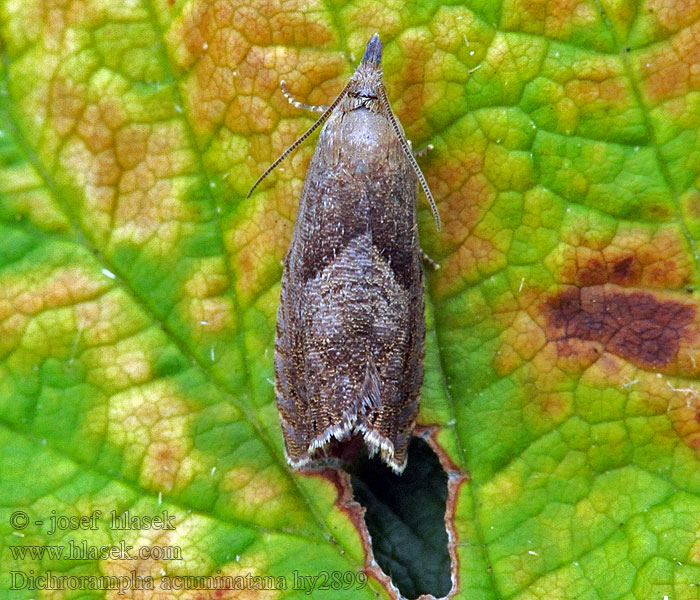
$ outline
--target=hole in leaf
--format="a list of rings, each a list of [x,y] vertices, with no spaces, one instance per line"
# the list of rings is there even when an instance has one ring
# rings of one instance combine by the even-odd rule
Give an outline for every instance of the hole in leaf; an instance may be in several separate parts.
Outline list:
[[[430,594],[439,598],[447,595],[451,590],[450,560],[445,522],[446,503],[448,492],[447,477],[436,455],[424,440],[414,437],[409,448],[407,467],[402,475],[398,476],[376,458],[361,461],[351,476],[354,499],[366,509],[365,520],[371,539],[375,560],[405,598],[414,599],[423,594]]]

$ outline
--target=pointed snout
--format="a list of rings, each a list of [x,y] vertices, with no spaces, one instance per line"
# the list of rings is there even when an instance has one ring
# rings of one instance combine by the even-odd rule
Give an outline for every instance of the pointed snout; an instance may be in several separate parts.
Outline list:
[[[371,64],[380,66],[381,62],[383,46],[379,38],[378,33],[375,33],[368,42],[361,62],[363,64]]]

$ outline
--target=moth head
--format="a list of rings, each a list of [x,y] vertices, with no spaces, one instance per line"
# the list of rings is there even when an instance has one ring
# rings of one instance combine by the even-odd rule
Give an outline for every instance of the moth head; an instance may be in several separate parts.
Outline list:
[[[381,62],[383,46],[376,32],[368,42],[361,62],[347,85],[346,107],[350,109],[363,107],[375,111],[379,111],[381,106],[380,99],[380,87],[382,87],[382,71]]]
[[[374,112],[384,114],[389,121],[413,170],[430,204],[435,220],[437,231],[441,228],[437,207],[423,175],[416,161],[403,131],[390,106],[382,80],[382,70],[381,63],[383,46],[376,32],[368,42],[360,64],[346,85],[334,101],[308,130],[281,154],[265,171],[250,188],[247,197],[249,197],[264,178],[321,125],[325,122],[338,106],[344,112],[360,108],[365,108]]]
[[[440,219],[435,202],[424,177],[416,161],[412,151],[403,131],[390,106],[382,80],[382,73],[381,62],[383,46],[376,32],[368,42],[360,64],[346,87],[346,110],[363,106],[375,112],[384,114],[390,122],[400,144],[425,193],[434,216],[437,230],[441,229]]]
[[[379,33],[375,33],[368,42],[362,59],[360,64],[372,64],[381,69],[381,62],[383,47],[378,34]]]

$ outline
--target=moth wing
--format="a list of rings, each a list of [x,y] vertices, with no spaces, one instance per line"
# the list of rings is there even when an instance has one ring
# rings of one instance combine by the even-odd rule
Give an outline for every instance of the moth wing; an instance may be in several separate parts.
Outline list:
[[[398,471],[402,470],[417,411],[421,384],[425,334],[421,260],[415,226],[415,182],[397,175],[385,188],[381,199],[368,194],[364,201],[370,209],[387,205],[402,218],[389,223],[378,215],[364,214],[354,206],[359,222],[345,221],[344,239],[335,241],[332,259],[324,260],[334,236],[323,232],[310,236],[311,243],[295,248],[294,241],[286,261],[278,318],[275,360],[278,402],[288,459],[295,468],[333,452],[333,445],[360,435],[372,453],[378,452],[386,463]],[[298,276],[307,263],[321,266],[307,277]],[[317,216],[301,213],[297,219],[310,219],[315,227],[324,221]],[[325,240],[325,246],[314,253],[313,240]],[[323,203],[330,204],[334,201],[326,189]]]

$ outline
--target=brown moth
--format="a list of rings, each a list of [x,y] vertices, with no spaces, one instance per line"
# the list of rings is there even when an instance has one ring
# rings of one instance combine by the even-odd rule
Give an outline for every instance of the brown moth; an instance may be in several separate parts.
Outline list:
[[[313,131],[326,120],[307,171],[290,246],[285,259],[275,341],[276,394],[287,458],[294,468],[348,455],[365,443],[371,456],[379,452],[382,460],[398,474],[405,468],[408,446],[416,418],[423,375],[425,328],[421,256],[416,219],[417,180],[421,183],[431,205],[438,230],[440,226],[436,206],[401,126],[391,110],[382,81],[382,45],[376,33],[368,42],[360,65],[333,103],[327,107],[310,107],[290,100],[297,106],[324,112],[317,122],[267,169],[250,191]]]

